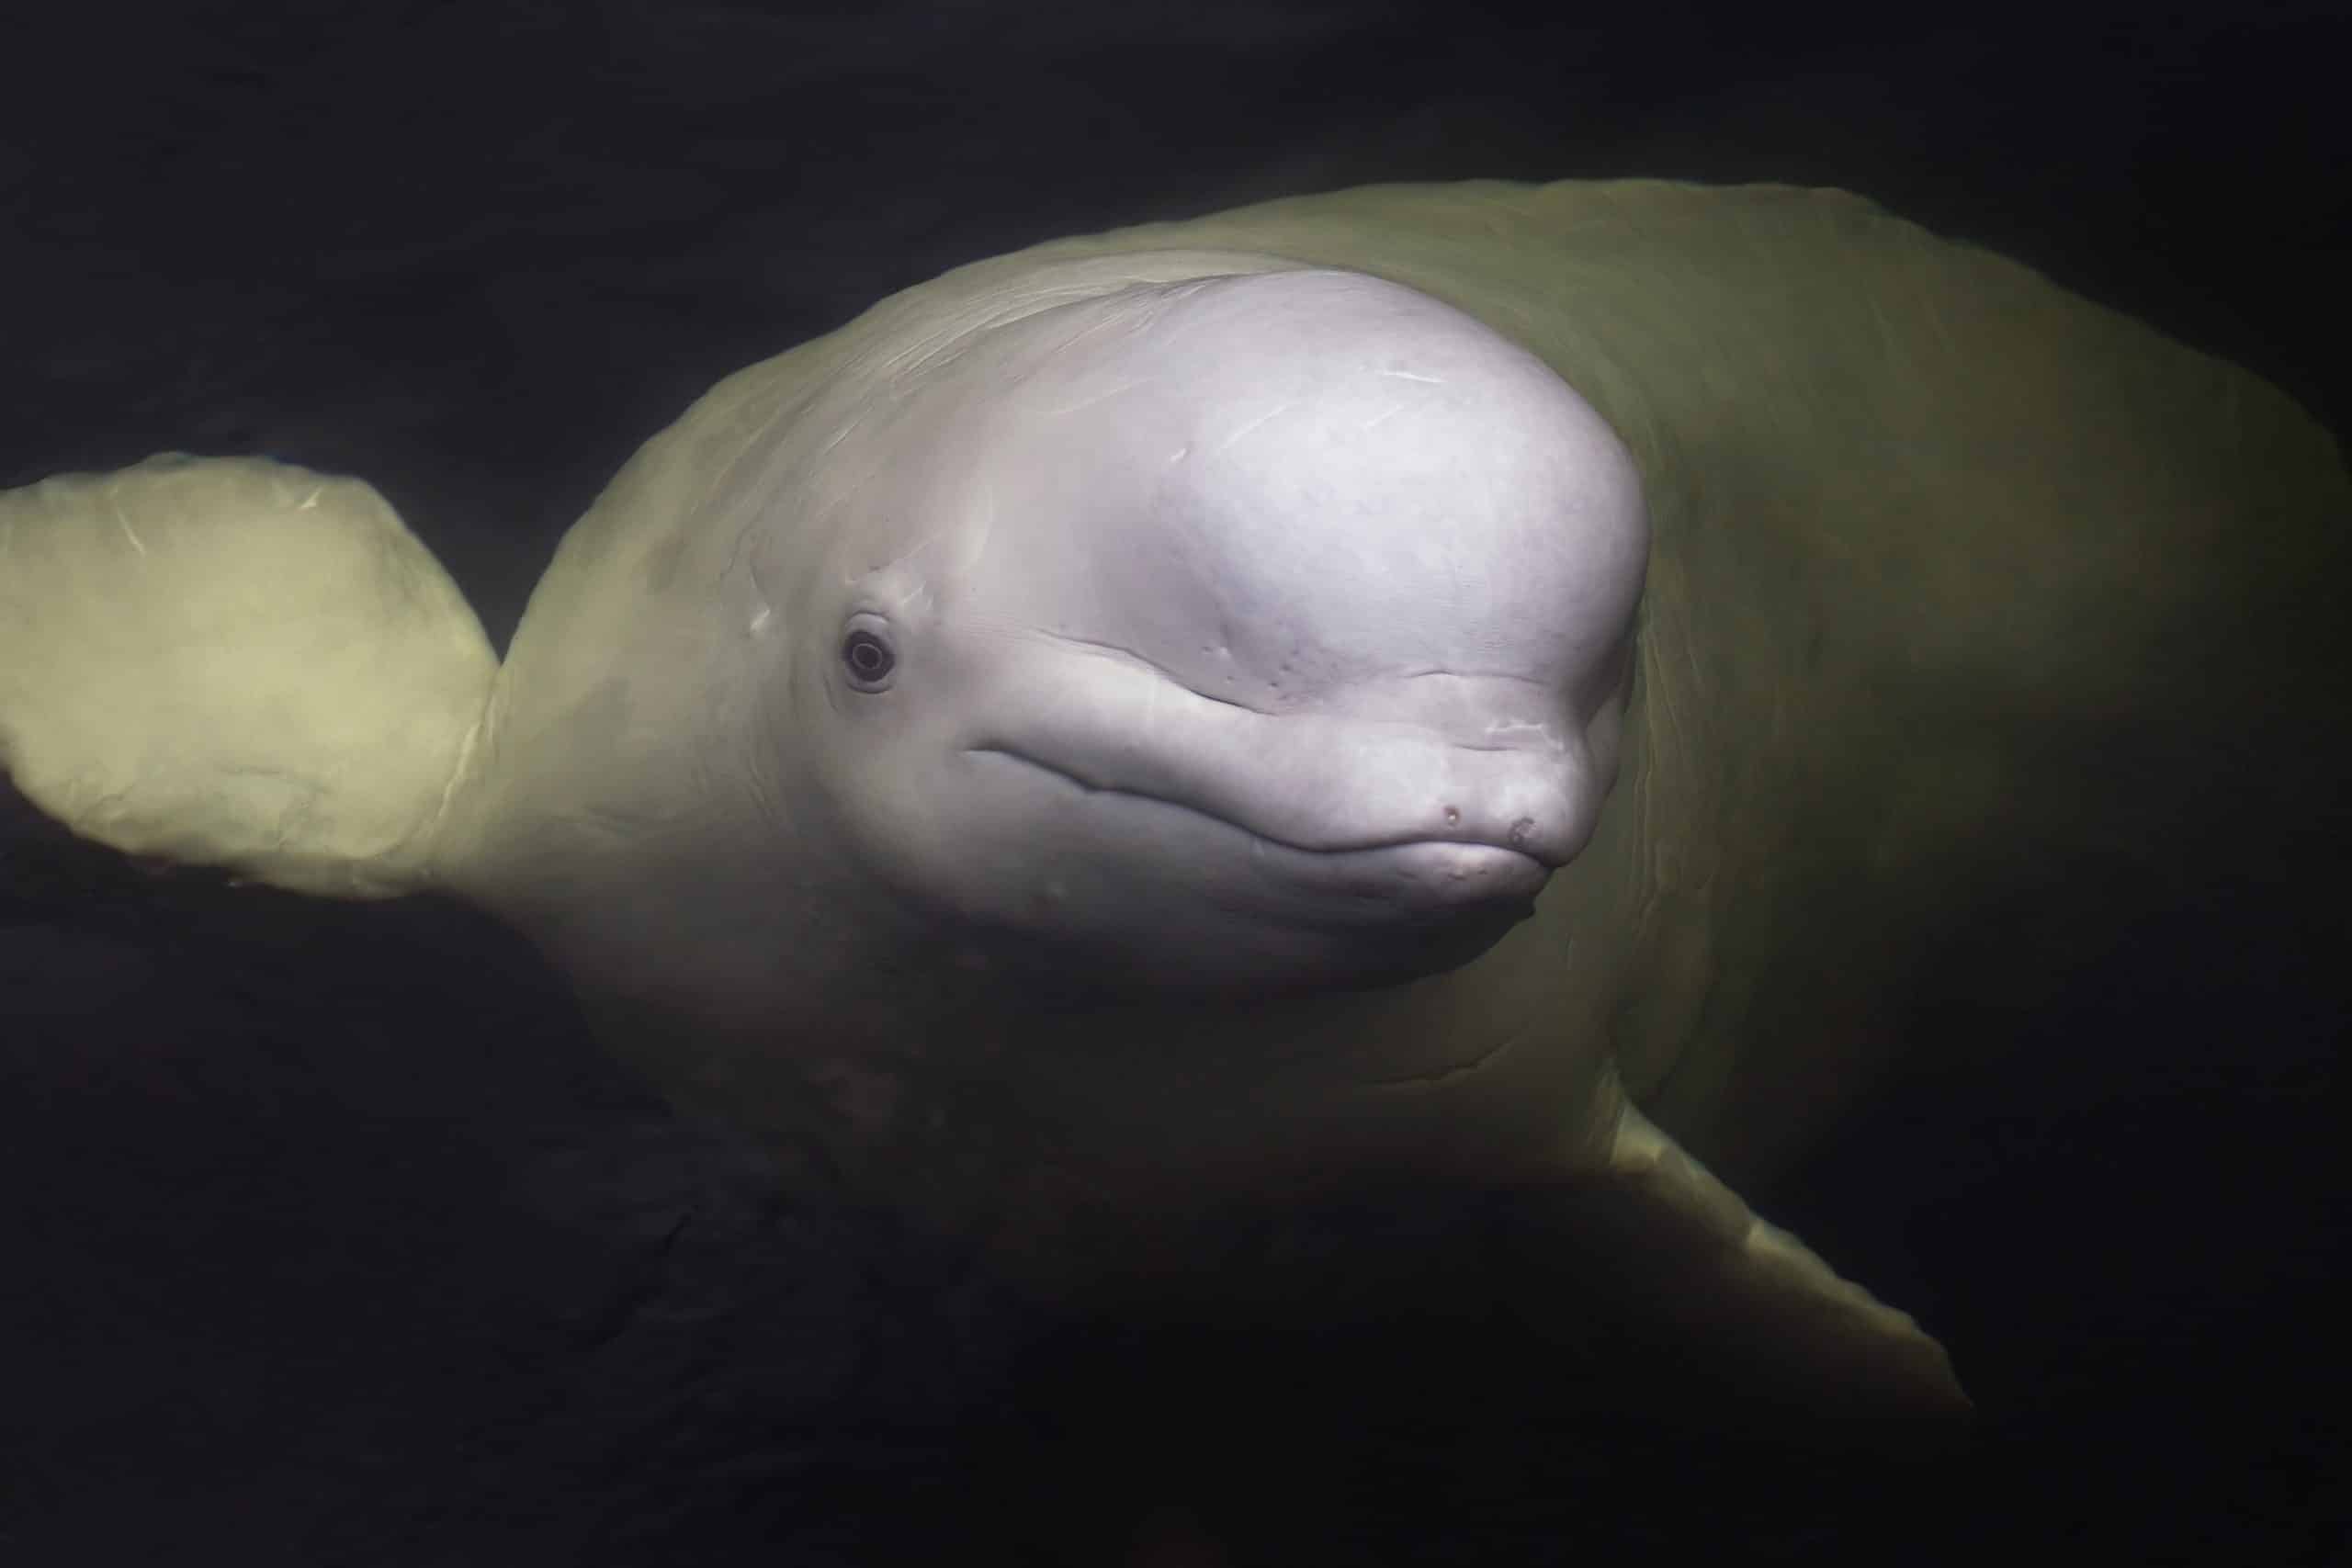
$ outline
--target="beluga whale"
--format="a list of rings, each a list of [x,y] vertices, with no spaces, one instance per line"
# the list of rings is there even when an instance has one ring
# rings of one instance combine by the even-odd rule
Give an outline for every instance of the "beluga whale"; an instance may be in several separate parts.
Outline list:
[[[2347,480],[2335,445],[2283,393],[2006,261],[1833,191],[1625,182],[1372,187],[1057,242],[959,268],[720,382],[636,454],[563,539],[501,660],[455,583],[368,483],[260,457],[160,456],[118,472],[61,475],[0,495],[0,763],[27,799],[89,840],[325,898],[450,895],[518,927],[571,979],[600,1039],[682,1104],[720,1114],[970,1248],[1006,1279],[1060,1298],[1201,1303],[1252,1291],[1235,1224],[1372,1190],[1506,1191],[1555,1215],[1525,1309],[1538,1320],[1587,1293],[1677,1327],[1703,1362],[1831,1406],[1956,1414],[1968,1401],[1939,1341],[1754,1210],[1716,1170],[1770,1173],[1865,1096],[1875,1065],[1900,1054],[1905,965],[1967,902],[1984,845],[2061,848],[2086,831],[2094,716],[2132,714],[2156,748],[2194,746],[2202,694],[2287,705],[2302,619],[2263,613],[2340,568]],[[2104,821],[2171,820],[2194,785],[2157,770]]]

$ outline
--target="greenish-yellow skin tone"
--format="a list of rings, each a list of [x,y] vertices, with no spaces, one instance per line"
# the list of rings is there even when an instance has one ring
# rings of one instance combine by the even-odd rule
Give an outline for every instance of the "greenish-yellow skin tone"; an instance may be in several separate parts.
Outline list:
[[[2322,694],[2352,489],[2330,436],[2276,389],[1984,251],[1943,240],[1842,192],[1631,183],[1373,187],[1060,242],[959,269],[721,383],[634,458],[560,547],[501,668],[434,563],[364,486],[325,491],[356,543],[289,570],[314,476],[220,468],[244,518],[161,574],[192,479],[185,467],[54,481],[0,500],[0,757],[28,797],[89,837],[335,897],[444,888],[504,915],[571,974],[612,1046],[678,1097],[827,1156],[917,1214],[978,1239],[1012,1273],[1062,1290],[1109,1278],[1163,1292],[1197,1267],[1175,1216],[1329,1192],[1365,1178],[1544,1189],[1656,1217],[1660,1292],[1743,1300],[1858,1379],[1881,1377],[1928,1404],[1957,1396],[1939,1350],[1691,1165],[1677,1142],[1736,1186],[1780,1171],[1904,1055],[1899,1005],[1920,953],[1984,896],[1987,858],[2225,856],[2231,798],[2210,767],[2126,770],[2091,754],[2091,738],[2128,734],[2161,761],[2296,732]],[[761,639],[796,632],[792,551],[761,553],[759,518],[780,508],[816,516],[889,466],[889,434],[857,413],[981,329],[1137,284],[1290,267],[1349,268],[1421,290],[1537,355],[1608,422],[1637,465],[1651,533],[1616,782],[1593,838],[1504,940],[1459,969],[1396,987],[1243,1005],[1144,1002],[1041,1014],[960,967],[952,934],[862,895],[791,790],[790,747],[758,684]],[[308,660],[283,659],[303,598],[353,604],[356,581],[374,594]],[[746,852],[748,823],[790,846],[776,858]],[[252,699],[248,664],[287,689]]]

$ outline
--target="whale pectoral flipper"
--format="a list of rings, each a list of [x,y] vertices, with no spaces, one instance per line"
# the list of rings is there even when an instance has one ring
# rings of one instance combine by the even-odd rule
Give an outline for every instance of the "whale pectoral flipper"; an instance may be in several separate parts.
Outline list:
[[[1799,1238],[1765,1220],[1626,1100],[1602,1167],[1579,1173],[1562,1189],[1564,1216],[1573,1231],[1581,1269],[1604,1269],[1603,1291],[1646,1318],[1664,1318],[1673,1330],[1665,1342],[1691,1348],[1702,1376],[1834,1415],[1962,1415],[1973,1409],[1943,1347],[1913,1319],[1840,1275]]]
[[[390,897],[424,885],[432,829],[488,699],[498,661],[463,594],[379,494],[367,484],[259,458],[201,459],[167,454],[110,474],[67,474],[0,493],[0,767],[29,801],[81,835],[129,853],[218,867],[297,892],[344,897]]]

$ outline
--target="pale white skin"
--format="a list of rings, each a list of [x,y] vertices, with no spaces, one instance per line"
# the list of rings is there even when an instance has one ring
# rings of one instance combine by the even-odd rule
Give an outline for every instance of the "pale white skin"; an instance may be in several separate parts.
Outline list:
[[[979,335],[841,416],[803,413],[823,459],[742,487],[761,503],[696,525],[726,546],[711,652],[720,677],[676,697],[642,646],[675,647],[672,633],[582,649],[613,673],[577,678],[581,701],[532,706],[527,621],[488,733],[444,837],[445,877],[537,930],[595,998],[631,1016],[615,1037],[662,1040],[644,1065],[690,1097],[804,1130],[816,1086],[815,1138],[888,1183],[920,1169],[906,1098],[985,1066],[994,1090],[1055,1122],[1080,1185],[1100,1187],[1106,1160],[1159,1189],[1345,1176],[1405,1156],[1497,1169],[1546,1166],[1584,1126],[1603,1054],[1555,1049],[1541,1082],[1510,1087],[1509,1121],[1355,1093],[1487,1056],[1565,974],[1558,951],[1528,946],[1523,986],[1485,976],[1463,996],[1394,987],[1464,965],[1531,915],[1549,874],[1588,842],[1613,776],[1646,532],[1638,477],[1607,425],[1540,361],[1437,300],[1356,274],[1290,270],[1111,290]],[[715,716],[708,736],[681,744],[673,703]],[[888,672],[863,679],[853,661],[880,649]]]
[[[775,536],[752,554],[752,577],[797,611],[791,684],[775,691],[813,784],[867,866],[919,905],[1005,939],[1009,951],[1099,970],[1104,985],[1256,994],[1396,980],[1453,965],[1490,943],[1589,838],[1615,771],[1627,649],[1647,544],[1638,476],[1606,424],[1543,364],[1446,306],[1357,274],[1299,272],[1129,291],[1021,322],[1021,343],[949,368],[890,432],[916,454],[846,496],[834,547],[815,572]],[[868,680],[839,654],[851,639],[888,671]]]
[[[884,334],[786,412],[727,426],[728,389],[682,425],[744,434],[648,451],[613,488],[627,533],[590,516],[535,600],[440,837],[441,878],[531,930],[575,978],[614,1046],[679,1096],[823,1156],[913,1215],[978,1240],[1006,1273],[1058,1294],[1278,1300],[1287,1283],[1238,1278],[1215,1248],[1219,1215],[1281,1210],[1374,1181],[1551,1189],[1651,1231],[1642,1267],[1594,1265],[1668,1295],[1786,1298],[1804,1323],[1765,1337],[1793,1367],[1827,1346],[1828,1374],[1934,1405],[1958,1400],[1940,1348],[1750,1213],[1631,1109],[1613,1059],[1645,856],[1626,829],[1596,841],[1618,761],[1648,534],[1640,476],[1611,427],[1545,364],[1458,310],[1390,282],[1253,257],[1125,256],[1102,282],[1080,272],[1060,302],[965,333]]]
[[[1611,780],[1646,534],[1638,480],[1607,426],[1543,365],[1453,310],[1359,275],[1303,272],[1133,291],[1027,321],[1003,356],[974,351],[886,428],[892,443],[920,453],[842,496],[835,550],[813,574],[774,536],[751,565],[811,630],[771,700],[788,705],[796,802],[821,810],[856,883],[844,905],[887,892],[901,922],[890,994],[839,1010],[888,1024],[893,1039],[833,1064],[851,1139],[898,1136],[903,1078],[938,1071],[936,1039],[953,1031],[947,1054],[988,1052],[997,1089],[1057,1127],[1053,1176],[1100,1195],[1115,1169],[1162,1206],[1186,1194],[1291,1190],[1430,1156],[1500,1170],[1556,1156],[1563,1108],[1526,1098],[1517,1140],[1490,1120],[1360,1095],[1495,1048],[1485,1019],[1424,1028],[1387,988],[1468,963],[1534,912],[1536,894],[1589,839]],[[888,649],[888,675],[864,681],[842,650],[870,637]]]

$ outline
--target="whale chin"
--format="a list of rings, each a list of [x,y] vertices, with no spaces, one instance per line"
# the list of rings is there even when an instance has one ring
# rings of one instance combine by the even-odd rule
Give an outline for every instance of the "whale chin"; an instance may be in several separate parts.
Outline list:
[[[1464,966],[1493,948],[1535,911],[1533,894],[1544,879],[1516,875],[1507,895],[1495,879],[1447,875],[1442,868],[1460,856],[1399,855],[1418,866],[1434,863],[1426,897],[1415,907],[1397,899],[1377,909],[1337,905],[1318,918],[1233,909],[1213,925],[1148,933],[1114,929],[970,931],[958,949],[958,966],[1024,1006],[1057,1010],[1131,1003],[1227,1006],[1323,993],[1374,991],[1424,980]]]
[[[1494,947],[1533,911],[1532,902],[1518,906],[1492,905],[1419,932],[1403,933],[1359,947],[1345,973],[1334,975],[1319,986],[1298,987],[1348,991],[1379,990],[1426,979],[1464,966]]]

